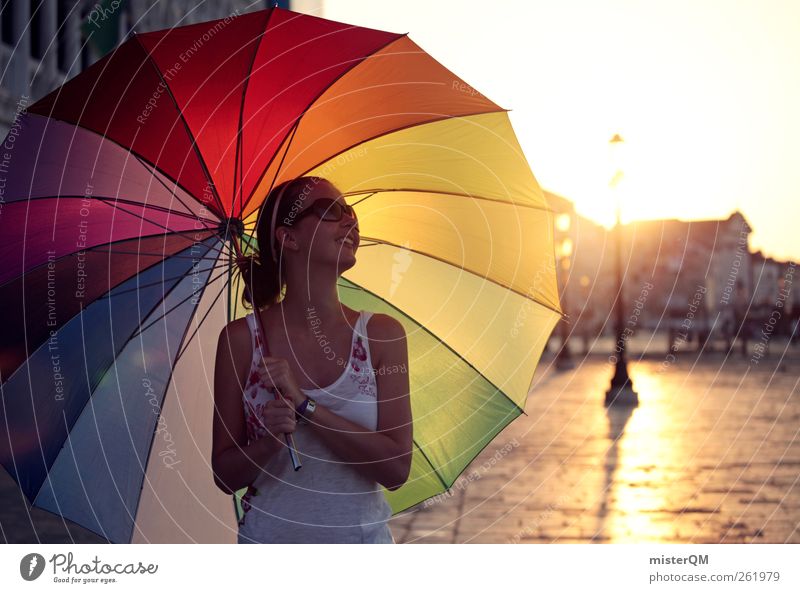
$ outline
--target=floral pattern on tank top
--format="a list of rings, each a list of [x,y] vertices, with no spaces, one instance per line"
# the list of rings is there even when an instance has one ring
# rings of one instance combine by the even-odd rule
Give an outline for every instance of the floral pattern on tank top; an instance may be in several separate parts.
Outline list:
[[[257,369],[263,369],[265,365],[262,357],[259,355],[255,370],[251,360],[251,371],[244,390],[245,412],[246,429],[248,442],[252,442],[267,435],[266,429],[260,419],[266,406],[266,401],[257,402],[258,388],[267,389],[266,385]],[[247,513],[251,508],[250,500],[258,494],[258,490],[250,483],[241,499],[242,516],[238,523],[239,527],[243,525]],[[255,348],[259,353],[262,349],[262,342],[260,338],[260,333],[256,329],[255,338]]]
[[[362,341],[362,336],[359,335],[355,342],[351,358],[351,367],[354,372],[354,377],[360,392],[370,397],[376,397],[371,384],[371,375],[373,371],[370,364],[367,363],[367,353]]]
[[[248,443],[268,435],[266,429],[260,419],[266,406],[266,401],[256,401],[259,389],[269,389],[258,369],[263,369],[265,365],[262,357],[254,354],[253,358],[258,360],[254,369],[252,360],[249,377],[244,390],[246,428]],[[349,368],[360,392],[372,398],[377,398],[371,379],[373,370],[367,359],[367,352],[361,335],[357,335],[355,340],[349,361]],[[252,484],[247,486],[247,489],[241,500],[243,514],[237,525],[242,526],[247,513],[251,508],[250,499],[258,495],[258,491]],[[256,352],[262,352],[262,343],[260,330],[256,325],[257,321],[253,319]],[[269,391],[271,397],[274,397],[273,391]]]

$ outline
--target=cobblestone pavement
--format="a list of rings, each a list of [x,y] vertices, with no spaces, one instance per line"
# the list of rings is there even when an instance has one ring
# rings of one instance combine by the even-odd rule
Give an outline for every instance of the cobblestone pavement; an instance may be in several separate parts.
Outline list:
[[[482,542],[515,543],[661,542],[666,543],[800,543],[800,352],[775,343],[770,357],[753,366],[738,353],[706,355],[697,360],[688,352],[669,365],[660,354],[630,363],[630,373],[641,402],[637,409],[605,409],[603,402],[613,369],[606,356],[575,357],[576,369],[559,372],[544,358],[534,380],[526,411],[490,444],[453,485],[450,496],[434,498],[392,519],[392,530],[398,543]]]
[[[0,466],[0,543],[16,544],[23,543],[107,543],[106,539],[68,520],[38,508],[30,508],[21,491],[5,469]]]
[[[769,358],[752,367],[739,355],[710,354],[698,359],[683,353],[670,365],[657,354],[629,365],[641,406],[632,410],[605,409],[602,402],[613,370],[605,355],[575,356],[576,369],[559,373],[552,366],[552,357],[544,358],[534,379],[525,415],[517,419],[492,442],[454,484],[451,495],[434,498],[392,519],[391,526],[399,543],[480,542],[580,543],[593,542],[729,542],[800,543],[800,353],[796,346],[783,356],[784,347],[775,345]],[[29,516],[17,486],[3,470],[0,474],[0,541],[15,542],[83,543],[103,541],[100,537],[41,509],[32,509]]]

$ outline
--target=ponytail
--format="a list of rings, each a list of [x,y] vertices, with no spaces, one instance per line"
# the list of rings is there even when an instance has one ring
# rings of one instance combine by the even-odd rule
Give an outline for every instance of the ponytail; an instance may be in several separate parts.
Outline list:
[[[266,262],[262,262],[258,253],[254,253],[238,259],[237,263],[244,282],[244,288],[242,296],[243,305],[247,308],[253,308],[260,309],[266,306],[271,306],[278,302],[283,288],[283,283],[279,277],[277,265],[268,258]]]

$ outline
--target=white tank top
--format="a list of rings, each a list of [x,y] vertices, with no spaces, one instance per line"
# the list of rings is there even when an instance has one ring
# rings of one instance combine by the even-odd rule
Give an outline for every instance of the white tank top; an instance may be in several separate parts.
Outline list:
[[[249,488],[242,501],[245,513],[239,524],[238,543],[395,543],[387,523],[392,513],[381,486],[357,472],[354,465],[340,460],[314,433],[311,426],[298,424],[292,435],[303,467],[294,472],[287,450],[279,450],[263,467],[263,471]],[[342,373],[334,383],[322,389],[301,389],[304,393],[335,413],[371,430],[377,430],[377,383],[371,360],[366,325],[373,312],[361,310],[354,328],[349,358]],[[245,316],[252,336],[253,353],[249,375],[243,395],[248,442],[267,434],[258,419],[263,406],[275,397],[259,383],[258,366],[262,366],[261,337],[254,314]]]

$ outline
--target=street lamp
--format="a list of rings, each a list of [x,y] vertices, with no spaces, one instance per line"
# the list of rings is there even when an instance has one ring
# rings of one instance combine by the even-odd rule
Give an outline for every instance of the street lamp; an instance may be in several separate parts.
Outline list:
[[[568,313],[567,300],[567,278],[570,268],[570,257],[572,253],[572,241],[569,235],[571,224],[571,217],[569,213],[561,213],[556,220],[556,229],[564,236],[557,242],[556,253],[561,272],[559,275],[562,279],[561,304],[564,312]],[[561,328],[561,346],[555,360],[555,365],[558,370],[569,370],[575,366],[570,353],[568,341],[569,329],[565,319],[560,320]]]
[[[621,201],[617,187],[623,176],[620,160],[620,154],[624,141],[618,133],[610,141],[610,148],[615,170],[613,177],[610,184],[616,196],[616,221],[615,230],[617,255],[616,270],[618,296],[615,306],[616,328],[616,345],[618,352],[615,363],[615,371],[611,381],[610,388],[605,395],[605,406],[638,406],[638,395],[633,389],[633,385],[628,373],[626,354],[626,337],[624,333],[624,299],[622,269]]]

